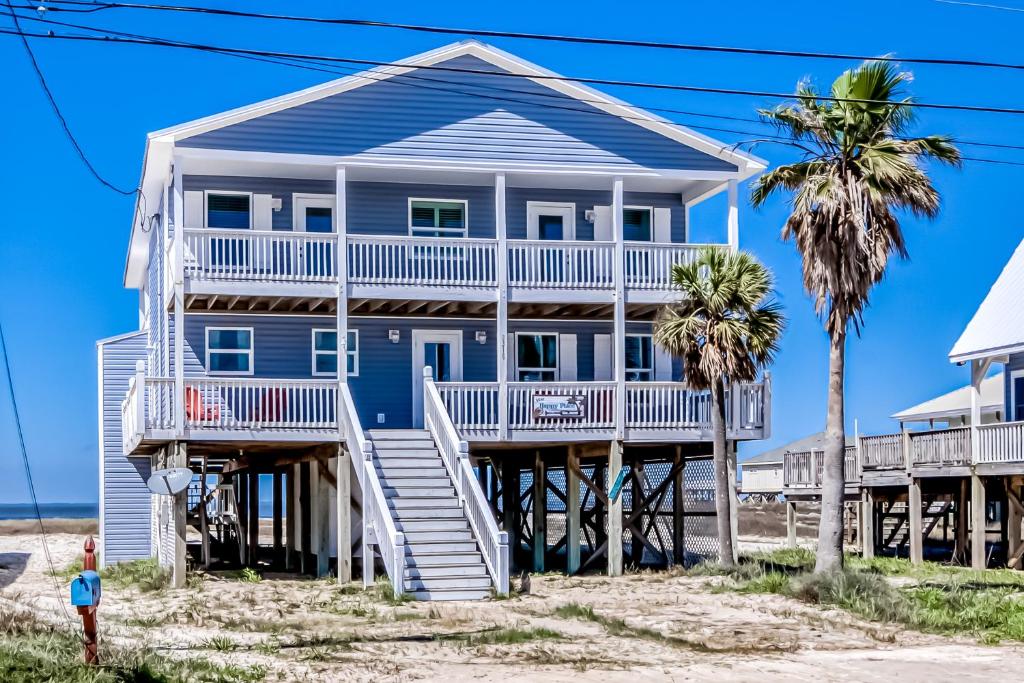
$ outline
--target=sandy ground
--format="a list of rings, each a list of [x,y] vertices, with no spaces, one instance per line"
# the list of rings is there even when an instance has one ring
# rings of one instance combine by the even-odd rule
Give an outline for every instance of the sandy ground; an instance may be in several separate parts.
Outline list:
[[[863,622],[838,611],[828,611],[776,596],[751,596],[713,591],[717,579],[678,576],[665,572],[632,574],[621,578],[534,576],[530,595],[509,600],[468,603],[409,603],[393,606],[353,586],[340,588],[332,582],[268,577],[256,584],[211,575],[197,588],[148,593],[106,587],[101,608],[101,636],[126,643],[145,642],[171,656],[201,656],[214,660],[267,666],[269,680],[408,681],[705,681],[860,681],[991,680],[1024,666],[1024,647],[983,646],[969,640],[954,640],[904,632],[899,628]],[[38,535],[0,536],[0,597],[56,614],[59,608]],[[497,628],[552,629],[564,637],[514,644],[474,644],[471,640]],[[591,606],[597,615],[626,622],[614,636],[601,623],[555,616],[554,609],[570,602]],[[65,567],[81,551],[83,536],[56,533],[48,538],[55,565]]]

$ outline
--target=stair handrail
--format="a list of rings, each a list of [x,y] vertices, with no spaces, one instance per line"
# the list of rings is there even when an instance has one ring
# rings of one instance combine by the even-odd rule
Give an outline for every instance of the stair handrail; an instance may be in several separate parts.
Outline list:
[[[454,484],[460,502],[474,534],[480,545],[484,561],[498,595],[507,595],[509,590],[509,553],[507,532],[499,530],[490,506],[475,476],[469,458],[468,442],[462,440],[449,415],[433,379],[433,369],[428,366],[423,368],[423,381],[424,397],[423,404],[424,424],[430,433]]]
[[[363,529],[363,539],[364,587],[373,582],[372,563],[368,571],[365,565],[374,561],[368,546],[372,543],[377,545],[391,583],[393,594],[397,597],[403,595],[406,563],[405,540],[404,534],[398,530],[392,518],[382,486],[373,463],[373,444],[365,438],[349,388],[343,382],[339,392],[339,409],[341,420],[344,424],[343,438],[352,457],[361,459],[354,463],[362,493],[363,507],[362,521]]]

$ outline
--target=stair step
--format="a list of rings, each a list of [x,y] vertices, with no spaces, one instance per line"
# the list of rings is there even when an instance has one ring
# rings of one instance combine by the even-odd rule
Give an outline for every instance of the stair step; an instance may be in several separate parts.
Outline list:
[[[431,438],[429,430],[423,429],[373,429],[368,432],[372,440],[381,439],[427,439]]]
[[[448,577],[405,579],[405,587],[407,591],[420,591],[424,590],[431,591],[441,589],[488,589],[492,585],[490,577],[485,574],[477,577]]]
[[[417,570],[428,568],[451,567],[455,565],[461,566],[483,564],[483,558],[479,551],[474,550],[435,554],[421,553],[406,556],[406,566],[408,570]]]
[[[389,505],[389,509],[392,513],[393,518],[402,523],[413,521],[432,520],[449,520],[453,519],[464,520],[464,515],[463,510],[459,507],[454,505],[443,507],[404,507],[396,508]]]
[[[385,466],[378,460],[376,464],[376,469],[379,474],[383,473],[391,477],[406,478],[418,478],[445,477],[449,476],[447,470],[439,460],[436,464],[425,464],[421,466],[411,467],[394,467],[390,461]]]
[[[397,529],[405,533],[423,531],[456,531],[467,530],[470,528],[465,519],[460,516],[458,518],[448,519],[435,519],[431,518],[418,520],[413,519],[397,522]]]
[[[436,452],[436,447],[434,442],[430,439],[389,440],[378,440],[373,441],[375,449],[379,451],[391,451],[403,449],[431,450]]]
[[[408,488],[428,488],[451,487],[452,483],[450,479],[447,475],[434,477],[397,477],[386,474],[383,478],[382,485],[385,488],[393,488],[397,489]]]
[[[403,457],[376,458],[376,462],[377,466],[385,469],[396,468],[417,468],[421,469],[425,467],[435,468],[436,467],[446,471],[443,462],[436,456],[430,458],[416,457]]]
[[[397,498],[424,498],[447,499],[455,499],[455,493],[454,488],[450,486],[440,487],[395,487],[388,485],[383,487],[383,492],[386,498],[390,499]]]
[[[453,496],[445,498],[429,497],[388,497],[389,510],[397,510],[416,509],[420,510],[427,509],[439,510],[446,509],[453,509],[457,511],[461,517],[462,513],[457,500]]]
[[[457,542],[473,542],[473,537],[472,532],[468,529],[462,530],[417,531],[404,531],[406,543],[419,544],[419,543],[436,542],[452,543]]]
[[[408,593],[415,599],[423,601],[459,601],[482,600],[490,597],[491,593],[489,589],[485,590],[477,589],[438,589],[434,590],[414,591]]]
[[[399,458],[406,459],[410,458],[428,460],[439,459],[439,452],[435,449],[420,449],[408,448],[382,449],[377,448],[376,453],[378,460],[386,462]]]
[[[415,542],[406,544],[407,553],[414,556],[422,554],[445,554],[455,552],[471,552],[477,550],[476,542],[472,540],[462,541]]]
[[[465,563],[459,564],[443,564],[407,567],[405,571],[405,578],[428,578],[447,577],[487,575],[486,566],[482,563]]]

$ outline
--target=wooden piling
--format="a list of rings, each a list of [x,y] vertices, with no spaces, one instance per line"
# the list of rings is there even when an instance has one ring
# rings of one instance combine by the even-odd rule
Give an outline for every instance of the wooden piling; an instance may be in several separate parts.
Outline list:
[[[273,564],[280,567],[283,563],[282,553],[283,547],[283,474],[280,469],[275,469],[272,476],[272,507],[273,529]]]
[[[533,569],[536,573],[545,571],[547,512],[546,497],[546,467],[539,450],[534,453],[533,480],[533,513],[532,517],[533,535]]]
[[[608,546],[608,576],[621,576],[623,572],[623,546],[622,541],[623,523],[622,496],[621,490],[614,500],[610,499],[607,510]],[[608,488],[613,486],[622,468],[623,462],[623,443],[617,440],[610,442],[608,462],[607,483]]]
[[[250,471],[248,478],[248,542],[247,565],[256,566],[259,561],[259,533],[260,529],[259,512],[259,474],[254,471]]]
[[[580,467],[577,446],[569,445],[567,454],[566,475],[566,540],[567,574],[571,575],[579,571],[580,561],[580,530],[581,520],[580,497],[580,480],[576,470]]]
[[[922,499],[920,479],[911,478],[908,487],[909,540],[910,544],[910,559],[913,564],[921,564],[923,560],[923,545],[924,541],[922,519]]]
[[[987,524],[986,507],[986,493],[983,479],[978,474],[971,474],[971,565],[974,570],[985,569],[987,565],[986,546],[986,530]]]

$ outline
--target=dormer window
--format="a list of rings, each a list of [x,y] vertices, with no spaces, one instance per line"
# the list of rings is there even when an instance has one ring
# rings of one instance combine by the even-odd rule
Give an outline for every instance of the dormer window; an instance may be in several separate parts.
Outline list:
[[[409,234],[413,236],[426,237],[465,237],[467,233],[467,202],[463,200],[442,200],[410,199],[409,218]]]
[[[251,193],[219,192],[207,191],[206,196],[206,224],[208,228],[233,229],[250,229],[252,226]]]

